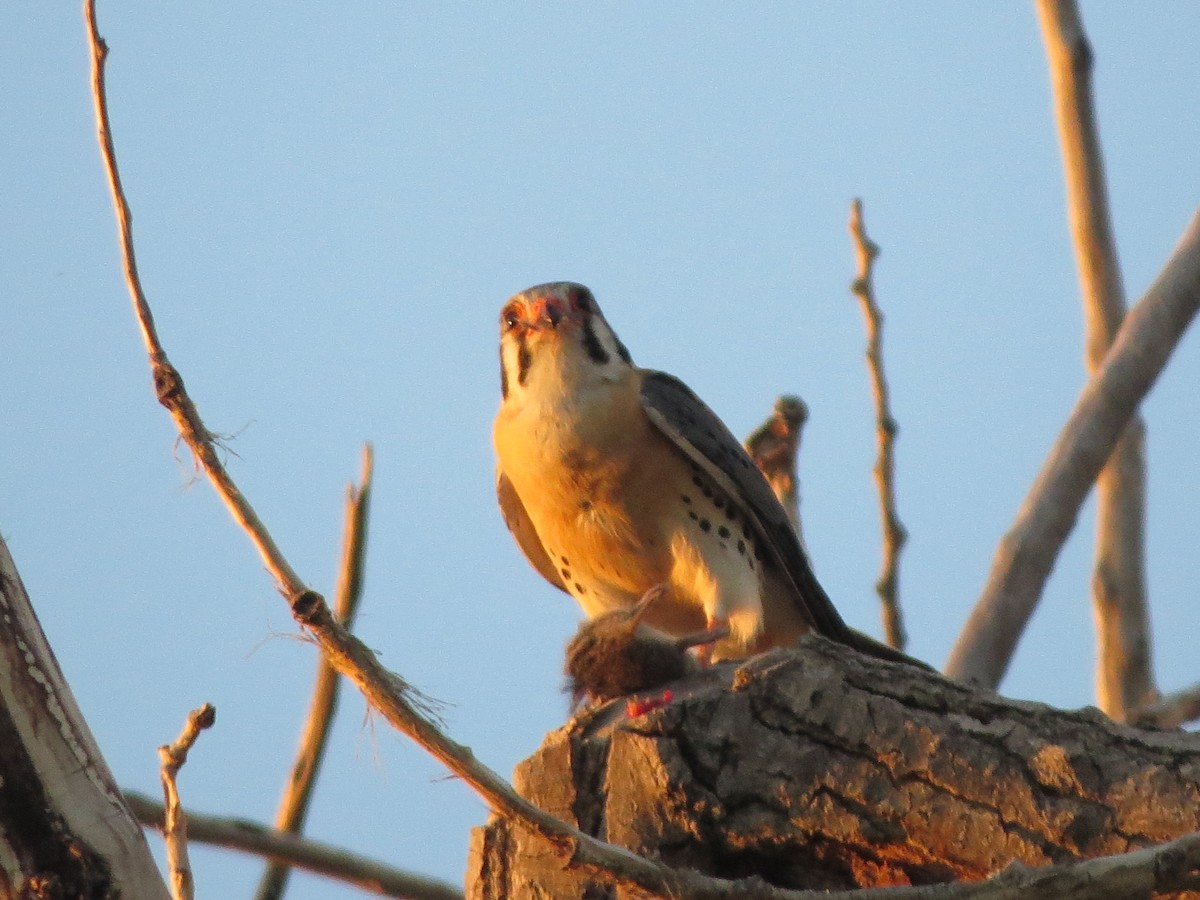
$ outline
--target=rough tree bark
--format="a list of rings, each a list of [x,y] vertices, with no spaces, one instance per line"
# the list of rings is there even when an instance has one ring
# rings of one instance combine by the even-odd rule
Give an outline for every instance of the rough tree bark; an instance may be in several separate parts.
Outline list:
[[[167,891],[140,828],[125,803],[49,647],[5,543],[0,539],[0,812],[0,897],[43,898],[167,898]]]
[[[1062,711],[1034,703],[1013,701],[905,666],[876,661],[811,636],[799,648],[715,667],[674,692],[675,701],[660,711],[629,720],[620,701],[584,715],[549,735],[538,752],[518,767],[514,783],[527,798],[587,831],[669,864],[731,879],[757,875],[778,886],[821,889],[982,879],[1015,861],[1035,866],[1125,852],[1200,830],[1200,741],[1192,735],[1119,726],[1094,709]],[[495,816],[472,836],[467,895],[478,900],[536,897],[595,898],[621,895],[569,868],[545,844],[504,818]]]

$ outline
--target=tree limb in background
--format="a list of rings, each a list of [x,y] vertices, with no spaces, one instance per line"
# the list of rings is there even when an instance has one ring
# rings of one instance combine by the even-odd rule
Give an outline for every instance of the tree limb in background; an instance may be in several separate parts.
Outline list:
[[[1004,674],[1020,636],[1038,600],[1057,554],[1072,528],[1084,499],[1132,416],[1162,370],[1200,304],[1200,210],[1193,217],[1162,271],[1140,301],[1129,311],[1101,368],[1089,379],[998,550],[984,588],[948,660],[945,674],[995,689]]]
[[[907,533],[899,518],[896,506],[894,447],[898,426],[890,410],[889,391],[884,372],[882,349],[883,312],[875,301],[873,286],[873,266],[880,249],[866,234],[860,199],[854,199],[848,227],[856,245],[857,273],[850,289],[859,300],[866,321],[868,345],[866,355],[875,407],[877,456],[873,474],[879,495],[883,546],[882,569],[876,588],[880,600],[886,642],[895,648],[903,651],[907,642],[898,596],[898,573],[900,553],[907,538]]]
[[[1188,723],[1200,720],[1200,685],[1193,685],[1187,688],[1158,698],[1141,709],[1131,711],[1130,720],[1138,725],[1163,729],[1176,728]]]
[[[777,398],[771,415],[746,439],[744,446],[768,482],[803,543],[803,537],[799,511],[799,498],[797,472],[797,460],[802,430],[808,418],[808,408],[800,397],[788,395]]]
[[[189,836],[192,841],[271,858],[293,867],[348,883],[375,894],[412,900],[464,900],[462,891],[446,882],[396,869],[338,847],[276,830],[264,825],[242,819],[203,815],[193,811],[188,814]],[[143,825],[162,830],[164,823],[164,806],[139,792],[124,791],[125,802]]]
[[[338,698],[339,676],[322,655],[318,660],[313,696],[289,780],[276,815],[275,828],[280,832],[300,834],[303,830],[318,772],[325,752]],[[338,622],[351,631],[361,595],[373,467],[373,451],[369,442],[364,448],[360,486],[351,485],[347,488],[346,509],[342,553],[334,612]],[[257,894],[258,900],[278,900],[284,893],[288,878],[288,865],[275,859],[267,867],[260,882]]]
[[[164,795],[164,817],[163,832],[167,853],[167,863],[174,900],[194,900],[194,884],[187,853],[187,819],[180,802],[176,780],[179,771],[186,762],[188,754],[201,732],[215,724],[215,708],[207,703],[190,713],[178,738],[172,743],[158,748],[161,765],[161,778]]]
[[[1086,335],[1086,363],[1090,374],[1099,368],[1125,314],[1126,302],[1113,234],[1091,86],[1093,56],[1075,0],[1038,0],[1038,12],[1050,67],[1058,128],[1064,161],[1070,223],[1082,285]],[[1152,671],[1151,636],[1144,577],[1145,463],[1144,458],[1145,427],[1140,415],[1135,414],[1097,481],[1096,547],[1092,590],[1097,636],[1096,692],[1098,706],[1116,720],[1126,721],[1156,693]]]

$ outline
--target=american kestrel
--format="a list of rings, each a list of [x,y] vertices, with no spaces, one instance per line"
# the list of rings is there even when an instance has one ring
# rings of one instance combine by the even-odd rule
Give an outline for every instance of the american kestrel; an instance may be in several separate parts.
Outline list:
[[[727,626],[729,635],[715,645],[712,658],[742,657],[772,647],[789,645],[809,630],[878,655],[899,658],[899,654],[848,628],[817,580],[805,552],[782,506],[747,453],[718,417],[682,381],[662,372],[639,368],[603,316],[590,290],[574,282],[538,284],[510,298],[500,313],[502,402],[494,424],[498,498],[505,522],[528,561],[550,583],[573,596],[589,618],[636,606],[652,587],[665,586],[665,595],[644,611],[644,623],[675,637]]]

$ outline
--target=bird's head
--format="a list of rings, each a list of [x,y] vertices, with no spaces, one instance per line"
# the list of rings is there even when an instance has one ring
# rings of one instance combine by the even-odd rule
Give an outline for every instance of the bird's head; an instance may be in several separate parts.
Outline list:
[[[628,351],[605,320],[590,290],[583,285],[571,282],[553,282],[532,287],[513,296],[503,307],[500,317],[500,344],[502,391],[506,399],[512,391],[529,391],[539,382],[571,388],[585,383],[617,381],[634,369]]]

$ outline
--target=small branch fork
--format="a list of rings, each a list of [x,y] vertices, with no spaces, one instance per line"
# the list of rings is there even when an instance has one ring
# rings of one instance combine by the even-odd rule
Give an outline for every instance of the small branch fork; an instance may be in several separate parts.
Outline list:
[[[173,900],[194,900],[194,884],[187,851],[187,820],[180,801],[176,781],[178,772],[186,762],[188,753],[202,731],[215,723],[215,708],[207,703],[191,712],[179,737],[172,743],[158,748],[161,765],[161,778],[164,795],[164,820],[163,831],[167,853],[167,862]]]
[[[1200,719],[1200,683],[1161,697],[1133,713],[1133,722],[1138,725],[1166,729],[1177,728]]]
[[[907,539],[907,533],[898,515],[895,494],[895,461],[894,448],[898,427],[890,409],[889,390],[885,376],[882,349],[883,312],[875,300],[873,286],[873,264],[880,252],[878,246],[867,237],[860,199],[854,199],[848,226],[856,247],[857,275],[850,288],[859,301],[866,321],[868,346],[866,353],[876,414],[877,457],[873,473],[879,495],[883,543],[883,556],[881,574],[876,586],[880,600],[886,642],[894,648],[904,650],[907,641],[898,595],[898,574],[900,553]]]

